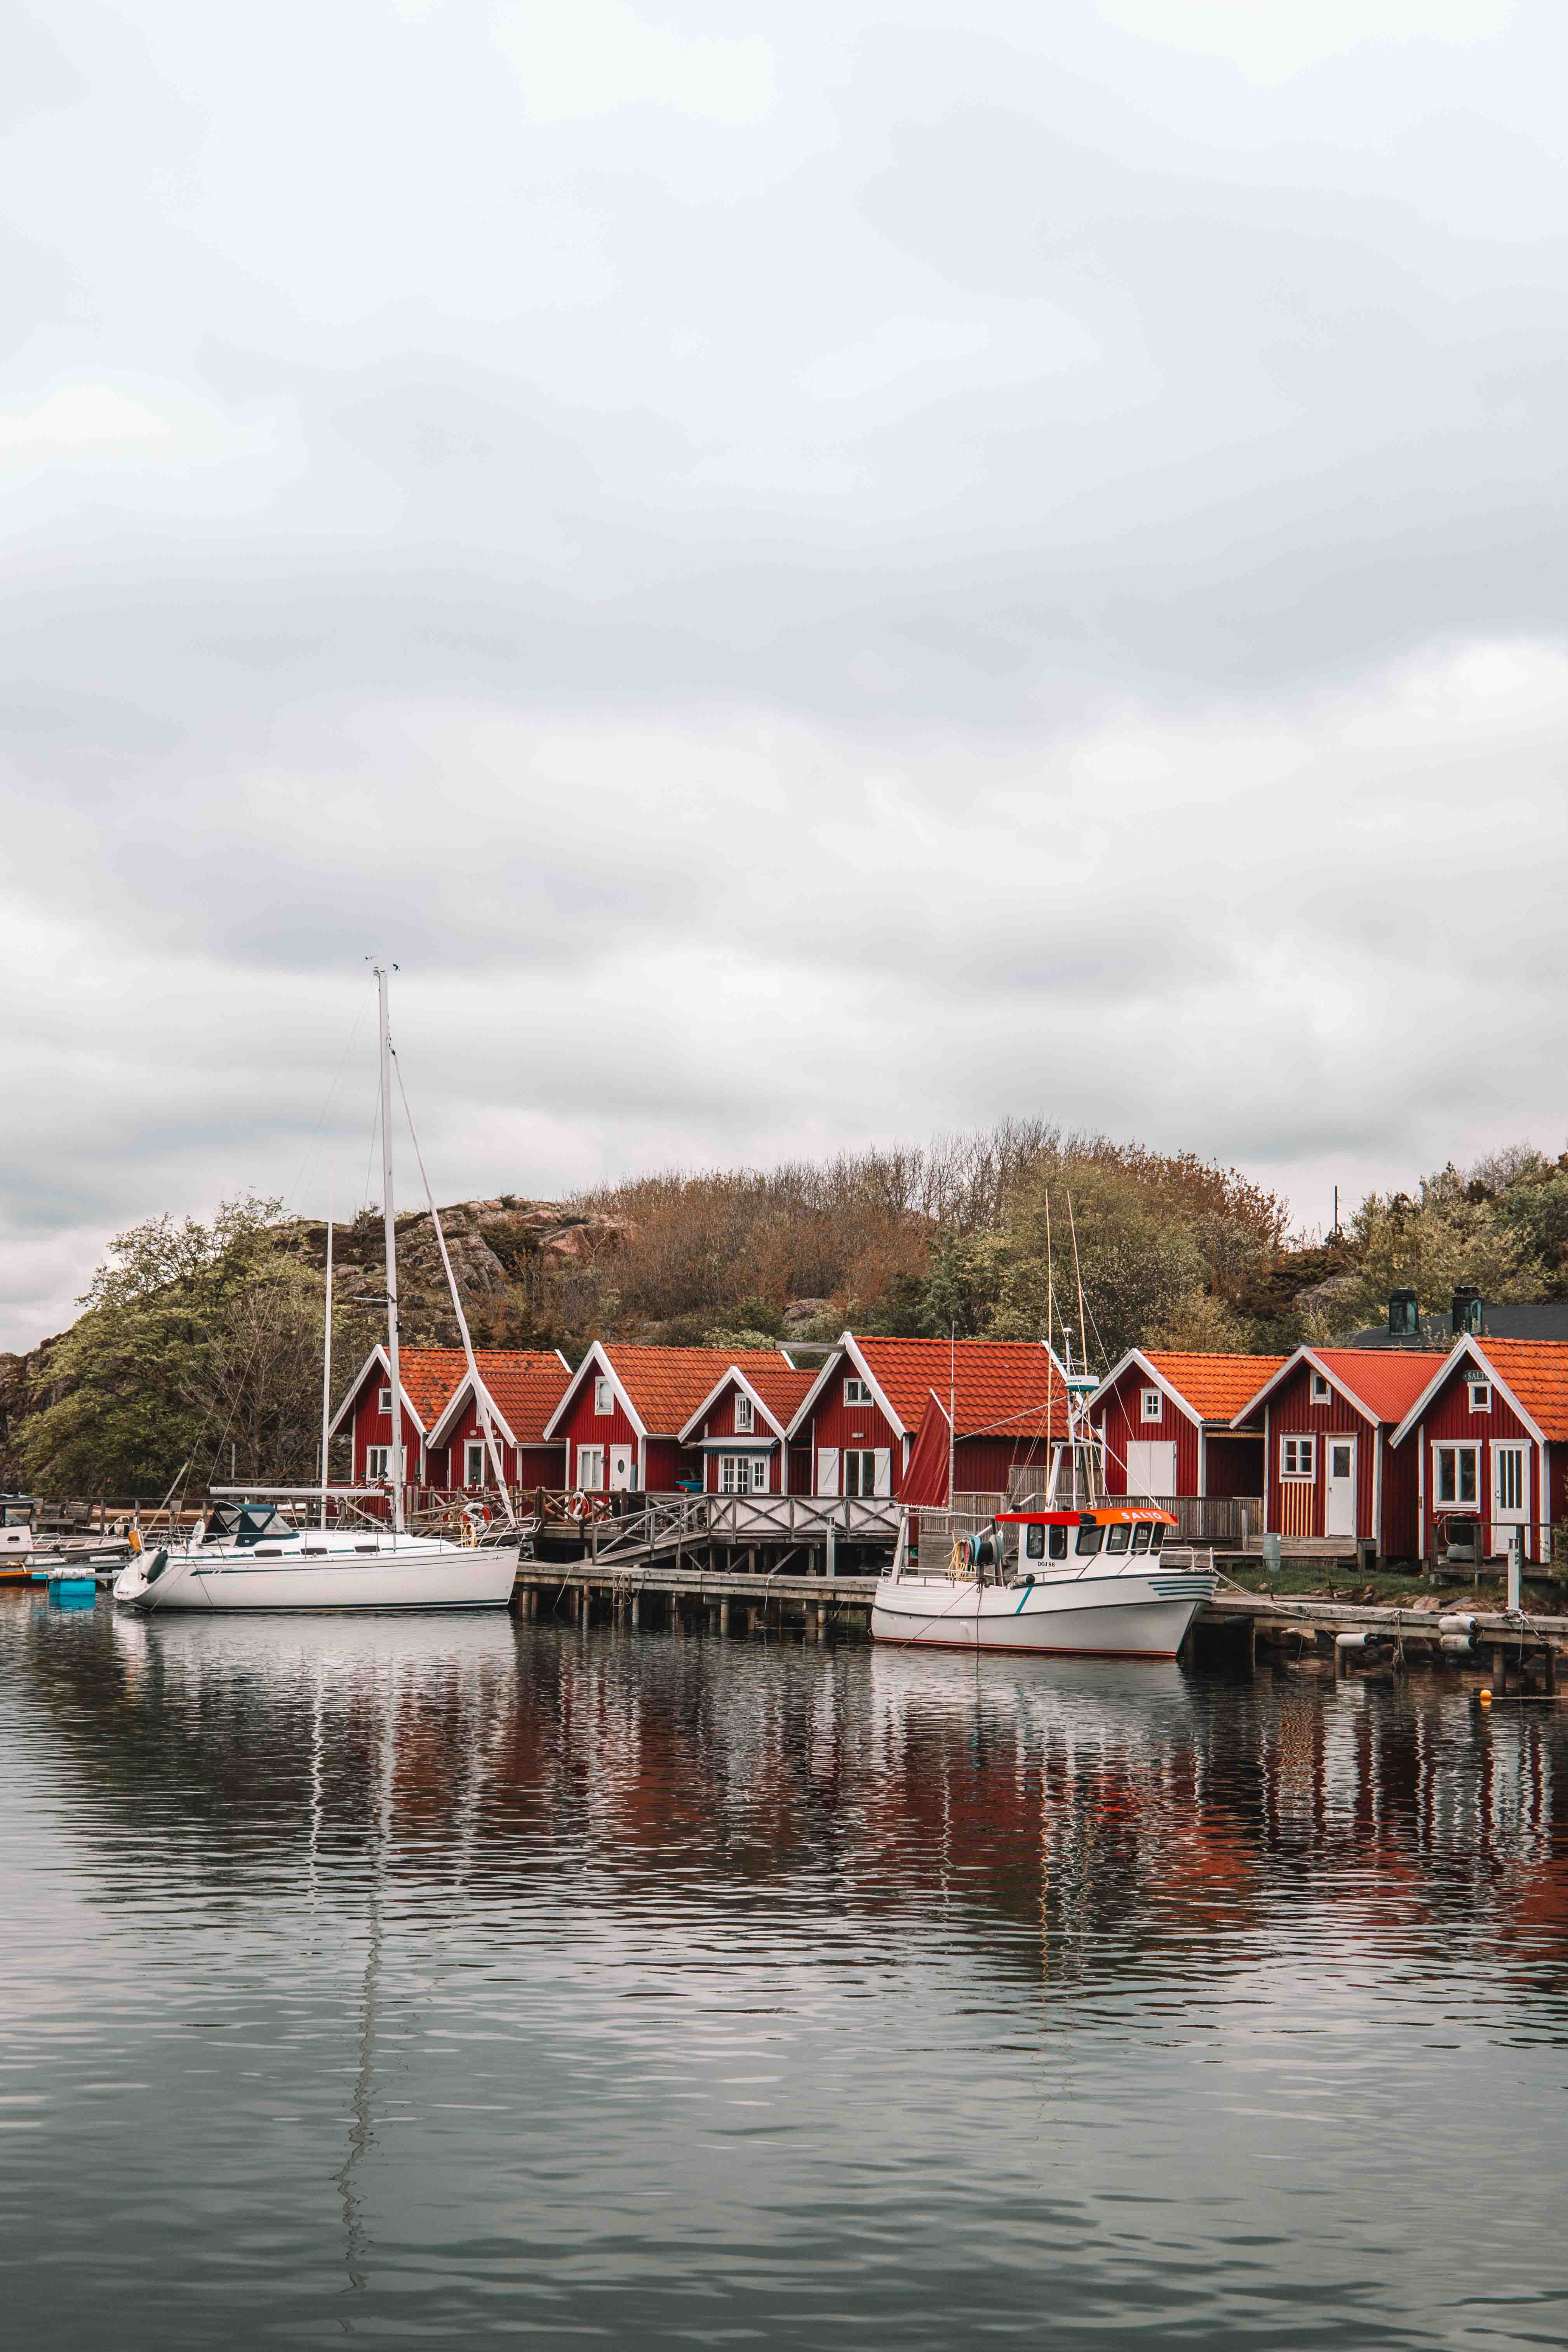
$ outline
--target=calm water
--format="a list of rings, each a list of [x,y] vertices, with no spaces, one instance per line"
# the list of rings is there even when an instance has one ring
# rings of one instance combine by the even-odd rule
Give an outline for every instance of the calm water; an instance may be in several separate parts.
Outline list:
[[[954,1660],[468,1621],[138,1622],[0,1599],[0,1893],[5,1920],[0,2079],[0,2281],[9,2341],[77,2347],[475,2343],[932,2347],[1020,2339],[1056,2346],[1559,2346],[1567,2336],[1568,1723],[1552,1706],[1510,1704],[1484,1719],[1462,1694],[1262,1679],[1250,1687],[1151,1668]]]

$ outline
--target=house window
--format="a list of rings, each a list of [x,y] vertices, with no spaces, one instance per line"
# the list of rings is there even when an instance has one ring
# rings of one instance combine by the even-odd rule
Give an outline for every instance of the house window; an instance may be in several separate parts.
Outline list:
[[[595,1416],[603,1417],[611,1415],[614,1408],[613,1383],[608,1378],[597,1378],[595,1382],[594,1394],[594,1409]]]
[[[737,1392],[734,1408],[734,1428],[737,1434],[752,1433],[754,1425],[753,1404],[751,1396]]]
[[[1163,1400],[1161,1392],[1157,1387],[1143,1387],[1141,1391],[1141,1421],[1145,1423],[1158,1423],[1163,1418]]]
[[[846,1406],[869,1405],[872,1401],[868,1382],[858,1377],[849,1377],[845,1380],[843,1391],[843,1401]]]
[[[843,1496],[855,1497],[869,1497],[876,1493],[876,1452],[868,1450],[847,1450],[842,1454]]]
[[[1479,1498],[1479,1445],[1473,1444],[1440,1444],[1434,1447],[1434,1500],[1438,1507],[1475,1507]]]
[[[577,1483],[579,1489],[588,1491],[602,1491],[605,1486],[605,1448],[601,1445],[579,1445],[577,1451],[578,1476]]]
[[[1314,1371],[1311,1375],[1310,1391],[1311,1401],[1314,1405],[1330,1403],[1331,1399],[1331,1384],[1327,1376],[1320,1371]]]
[[[767,1491],[770,1484],[768,1460],[764,1457],[742,1454],[721,1454],[720,1458],[719,1487],[721,1493],[743,1494]]]
[[[1472,1413],[1489,1413],[1491,1409],[1492,1394],[1490,1382],[1487,1381],[1471,1381],[1468,1385],[1469,1400],[1469,1409]]]
[[[1283,1479],[1311,1479],[1315,1476],[1316,1441],[1313,1436],[1286,1436],[1281,1439],[1280,1475]]]
[[[368,1480],[384,1481],[390,1478],[390,1455],[391,1450],[389,1446],[368,1446],[365,1454],[365,1475]]]
[[[1524,1500],[1524,1448],[1519,1444],[1495,1447],[1494,1454],[1495,1473],[1494,1476],[1497,1507],[1500,1513],[1517,1514],[1522,1511]]]
[[[390,1385],[381,1387],[378,1392],[377,1411],[384,1415],[390,1416],[392,1408],[392,1391]]]
[[[486,1464],[486,1447],[482,1441],[470,1440],[465,1444],[465,1486],[471,1487],[484,1485]]]

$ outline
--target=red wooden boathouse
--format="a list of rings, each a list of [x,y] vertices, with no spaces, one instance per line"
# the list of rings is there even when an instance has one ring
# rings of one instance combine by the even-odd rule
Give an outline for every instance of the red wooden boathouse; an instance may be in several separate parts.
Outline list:
[[[1130,1349],[1114,1367],[1088,1403],[1088,1413],[1098,1439],[1107,1492],[1114,1496],[1261,1497],[1265,1490],[1262,1420],[1237,1422],[1265,1382],[1285,1367],[1285,1357]]]
[[[1321,1349],[1302,1346],[1236,1415],[1235,1428],[1263,1420],[1265,1530],[1305,1541],[1372,1539],[1380,1558],[1414,1559],[1419,1535],[1415,1456],[1394,1442],[1394,1433],[1431,1376],[1435,1359],[1428,1353],[1394,1350]]]
[[[1420,1557],[1428,1560],[1446,1549],[1448,1537],[1473,1528],[1479,1556],[1493,1558],[1505,1550],[1514,1528],[1525,1532],[1527,1559],[1549,1557],[1551,1528],[1568,1516],[1568,1343],[1467,1337],[1437,1365],[1394,1434],[1399,1452],[1410,1454],[1419,1499]]]
[[[815,1373],[795,1368],[781,1354],[765,1369],[754,1366],[748,1374],[732,1362],[679,1433],[682,1445],[701,1456],[705,1490],[717,1493],[784,1492],[790,1491],[789,1425],[814,1382]]]
[[[564,1449],[561,1441],[548,1442],[543,1433],[564,1395],[572,1373],[564,1357],[555,1353],[542,1360],[511,1352],[479,1350],[475,1355],[501,1459],[503,1478],[508,1486],[560,1488],[564,1485]],[[454,1489],[486,1487],[495,1483],[474,1382],[466,1370],[428,1437],[426,1454],[431,1465],[445,1455],[444,1477],[431,1479]]]
[[[927,1505],[947,1497],[950,1387],[953,1402],[953,1476],[958,1491],[1007,1492],[1013,1468],[1037,1466],[1041,1489],[1047,1481],[1051,1444],[1067,1439],[1067,1390],[1064,1370],[1042,1343],[888,1338],[846,1332],[813,1383],[795,1415],[790,1433],[808,1490],[818,1495],[887,1496]],[[907,1486],[919,1445],[914,1492]]]
[[[448,1485],[446,1439],[432,1454],[431,1436],[467,1376],[467,1360],[462,1349],[401,1348],[400,1351],[405,1484]],[[379,1342],[370,1352],[344,1392],[329,1427],[331,1436],[352,1428],[351,1483],[373,1484],[392,1478],[391,1369],[384,1343]],[[478,1350],[475,1356],[488,1387],[514,1376],[536,1374],[565,1381],[567,1367],[558,1351]]]
[[[749,1351],[638,1346],[594,1342],[544,1430],[547,1440],[563,1444],[565,1485],[590,1491],[674,1492],[682,1487],[701,1488],[704,1459],[680,1434],[709,1396],[732,1369],[763,1381],[782,1360],[775,1349]]]

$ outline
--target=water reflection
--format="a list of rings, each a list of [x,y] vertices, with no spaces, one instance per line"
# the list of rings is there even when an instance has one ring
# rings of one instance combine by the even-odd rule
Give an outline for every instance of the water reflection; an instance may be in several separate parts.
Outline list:
[[[1568,1882],[1556,1799],[1565,1727],[1551,1706],[1494,1708],[1440,1685],[1194,1680],[1170,1667],[949,1657],[450,1621],[135,1621],[102,1608],[66,1622],[25,1596],[0,1607],[0,1855],[14,1922],[0,2067],[0,2238],[15,2308],[65,2344],[100,2342],[108,2310],[124,2344],[458,2339],[949,2344],[1050,2326],[1057,2341],[1490,2345],[1552,2340],[1568,2279],[1553,2191],[1568,2063]]]

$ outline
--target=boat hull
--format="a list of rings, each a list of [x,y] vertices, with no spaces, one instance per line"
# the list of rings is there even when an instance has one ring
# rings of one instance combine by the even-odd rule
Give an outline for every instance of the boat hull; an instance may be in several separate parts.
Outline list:
[[[367,1554],[343,1553],[291,1561],[227,1555],[216,1563],[174,1554],[160,1575],[150,1584],[139,1559],[114,1584],[115,1600],[143,1613],[258,1612],[421,1611],[505,1607],[511,1599],[519,1554],[517,1547],[421,1546],[416,1543]]]
[[[1168,1659],[1175,1656],[1195,1612],[1215,1587],[1213,1571],[1157,1566],[1144,1572],[1037,1581],[1034,1585],[988,1586],[938,1578],[884,1578],[872,1606],[872,1639],[900,1645],[1036,1654]]]

